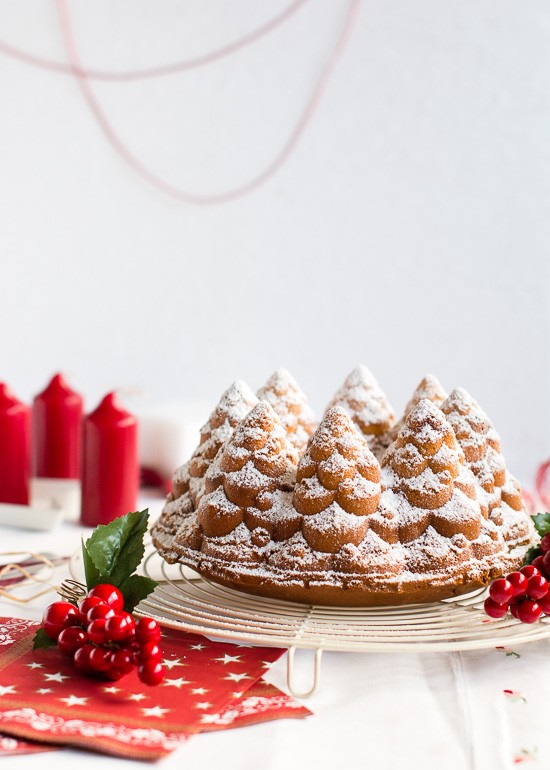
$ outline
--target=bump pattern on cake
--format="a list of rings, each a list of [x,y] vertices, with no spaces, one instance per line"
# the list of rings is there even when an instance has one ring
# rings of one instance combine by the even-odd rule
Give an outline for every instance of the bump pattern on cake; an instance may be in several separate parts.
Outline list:
[[[254,394],[243,381],[237,379],[222,395],[219,402],[200,432],[200,442],[189,461],[176,470],[172,484],[172,491],[163,510],[163,514],[156,526],[156,536],[159,549],[165,552],[170,559],[177,558],[178,551],[174,550],[179,542],[200,542],[201,532],[195,516],[191,516],[196,509],[204,492],[206,472],[215,460],[223,443],[229,438],[240,421],[258,401]]]
[[[370,448],[376,456],[380,456],[390,443],[390,431],[395,422],[395,414],[384,393],[373,375],[364,365],[360,365],[350,373],[331,401],[328,408],[339,406],[346,410],[355,424],[364,435]]]
[[[441,406],[451,426],[464,453],[466,462],[476,478],[489,511],[490,518],[500,526],[506,540],[513,544],[524,544],[530,542],[534,535],[532,524],[529,518],[525,516],[520,484],[508,471],[501,450],[500,439],[491,422],[483,410],[464,388],[455,388]]]
[[[268,402],[278,415],[288,435],[289,439],[299,452],[304,451],[309,437],[315,429],[315,419],[306,397],[291,374],[285,368],[278,368],[257,393],[258,399]]]
[[[446,392],[438,378],[429,372],[423,378],[414,390],[412,395],[405,407],[402,417],[390,430],[386,437],[386,447],[396,438],[398,433],[403,427],[407,416],[421,400],[427,399],[433,402],[439,408],[447,396]]]

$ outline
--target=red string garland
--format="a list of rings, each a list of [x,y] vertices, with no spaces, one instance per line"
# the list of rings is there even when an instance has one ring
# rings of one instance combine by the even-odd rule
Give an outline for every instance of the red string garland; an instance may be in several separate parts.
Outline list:
[[[305,108],[281,149],[270,163],[259,173],[247,182],[223,192],[203,195],[184,190],[163,179],[143,163],[126,145],[111,124],[91,86],[79,57],[66,0],[56,0],[64,42],[71,67],[84,98],[91,112],[105,136],[119,156],[141,177],[148,183],[163,193],[183,203],[199,205],[213,205],[231,202],[246,196],[261,187],[277,173],[294,151],[321,102],[331,77],[349,41],[357,19],[361,0],[350,0],[343,26],[327,62],[324,67]]]
[[[94,68],[74,67],[65,62],[52,60],[18,48],[3,40],[0,40],[0,52],[23,63],[66,76],[72,76],[76,75],[92,80],[112,82],[127,82],[166,76],[201,67],[227,57],[245,48],[271,33],[290,19],[297,12],[307,4],[310,0],[295,0],[277,15],[251,32],[219,48],[205,54],[181,61],[144,69],[118,72]]]
[[[149,184],[165,194],[181,202],[199,205],[213,205],[231,202],[252,193],[272,178],[281,168],[293,153],[320,105],[331,77],[349,41],[357,20],[361,0],[350,0],[342,27],[331,52],[306,105],[279,152],[260,172],[246,182],[223,192],[202,195],[182,189],[165,180],[145,165],[127,146],[114,129],[93,90],[89,81],[96,80],[116,82],[132,81],[168,75],[197,68],[219,60],[247,47],[281,26],[306,4],[309,0],[295,0],[276,16],[255,30],[220,48],[199,56],[178,62],[140,70],[117,72],[84,67],[81,61],[66,0],[56,0],[63,40],[69,60],[68,64],[48,59],[22,50],[0,39],[0,52],[25,63],[59,74],[74,76],[82,94],[92,114],[106,138],[117,153],[133,171]]]

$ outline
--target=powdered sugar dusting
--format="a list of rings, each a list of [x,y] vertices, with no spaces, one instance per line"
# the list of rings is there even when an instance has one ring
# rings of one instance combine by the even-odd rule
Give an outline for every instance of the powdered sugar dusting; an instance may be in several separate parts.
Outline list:
[[[498,523],[507,541],[512,544],[518,542],[528,543],[533,537],[532,525],[521,500],[521,490],[518,484],[507,471],[504,458],[500,452],[500,440],[491,422],[479,405],[465,389],[456,387],[441,406],[452,427],[463,450],[467,464],[474,474],[479,493],[491,513],[492,520]]]
[[[259,389],[257,395],[260,400],[267,401],[279,416],[291,442],[301,451],[305,448],[308,439],[315,427],[315,418],[304,394],[291,374],[285,368],[279,368],[271,376],[263,387]]]
[[[223,394],[218,404],[201,430],[200,435],[200,443],[188,463],[189,479],[189,492],[195,506],[197,507],[204,493],[204,477],[210,465],[213,461],[224,443],[229,439],[238,423],[258,402],[256,397],[243,380],[236,380]]]
[[[424,399],[428,399],[437,406],[440,406],[446,398],[447,394],[438,378],[435,375],[428,373],[421,381],[415,390],[405,409],[404,416],[406,417],[419,402]]]
[[[395,421],[395,415],[385,395],[371,372],[364,365],[360,365],[350,373],[331,401],[328,408],[339,406],[345,409],[359,429],[365,436],[371,449],[378,444],[382,435],[387,433]]]

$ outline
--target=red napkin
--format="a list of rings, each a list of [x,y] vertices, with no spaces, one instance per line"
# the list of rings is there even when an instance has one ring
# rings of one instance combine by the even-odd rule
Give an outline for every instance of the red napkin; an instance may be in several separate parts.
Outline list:
[[[209,716],[209,721],[201,725],[200,732],[217,731],[226,730],[278,719],[302,717],[307,716],[312,713],[300,703],[270,683],[260,680],[256,684],[252,685],[242,697],[229,703],[216,715]],[[37,743],[21,740],[10,736],[0,735],[0,757],[16,754],[24,754],[40,752],[54,751],[63,747],[41,743]]]
[[[280,690],[274,685],[263,680],[259,680],[244,693],[240,699],[230,702],[215,715],[209,715],[201,726],[201,732],[229,729],[279,719],[307,716],[313,714],[298,701]]]
[[[32,651],[32,639],[38,624],[23,620],[4,618],[0,620],[0,733],[25,740],[76,746],[130,758],[158,759],[176,748],[190,735],[204,730],[221,729],[253,723],[267,717],[305,716],[310,712],[270,685],[256,685],[267,668],[283,654],[284,650],[214,642],[197,635],[171,631],[163,635],[162,643],[166,675],[164,683],[156,687],[143,686],[135,672],[114,683],[84,678],[75,671],[69,659],[54,649]]]
[[[51,751],[55,751],[57,747],[44,744],[28,742],[20,739],[5,735],[0,735],[0,757],[18,754],[25,754],[46,752]]]

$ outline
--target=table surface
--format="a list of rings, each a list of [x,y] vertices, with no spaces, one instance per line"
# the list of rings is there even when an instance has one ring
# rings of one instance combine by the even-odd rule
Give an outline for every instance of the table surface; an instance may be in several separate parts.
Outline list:
[[[187,770],[202,770],[223,766],[224,770],[293,770],[314,767],[318,770],[340,767],[343,761],[352,766],[389,770],[442,770],[508,770],[517,766],[550,767],[550,702],[544,682],[550,674],[550,639],[514,648],[462,653],[410,654],[366,654],[324,653],[319,691],[304,702],[315,714],[305,719],[283,720],[234,730],[198,735],[156,766],[166,770],[185,766]],[[27,550],[71,554],[78,548],[84,531],[77,522],[66,521],[54,532],[40,533],[0,527],[0,551]],[[77,760],[80,770],[144,767],[143,763],[65,749],[47,757],[60,770],[69,770]],[[0,597],[0,615],[39,619],[45,606],[53,600],[54,593],[22,606]],[[298,684],[308,689],[313,668],[313,653],[301,650],[296,655]],[[45,755],[11,756],[9,767],[14,770],[39,768]],[[269,670],[266,679],[286,690],[286,655]],[[154,521],[162,506],[161,498],[146,499]]]

